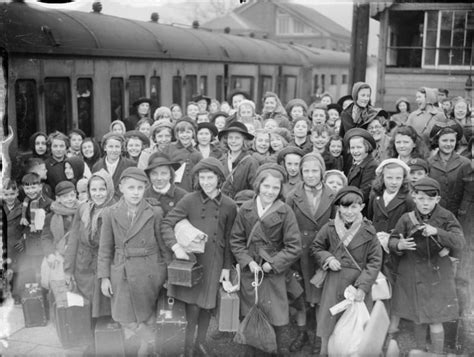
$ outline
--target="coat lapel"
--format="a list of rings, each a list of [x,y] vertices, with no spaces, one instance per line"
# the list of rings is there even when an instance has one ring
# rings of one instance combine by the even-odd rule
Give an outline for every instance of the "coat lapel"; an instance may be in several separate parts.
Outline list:
[[[132,238],[138,233],[139,233],[142,228],[146,223],[146,222],[154,216],[154,212],[144,200],[143,199],[138,208],[136,215],[137,218],[135,219],[127,233],[127,236],[126,241],[130,240]]]
[[[365,222],[366,221],[363,221],[359,230],[355,235],[351,242],[349,243],[347,247],[349,251],[358,247],[364,244],[372,239],[371,235],[367,230],[367,226]]]
[[[325,214],[328,209],[331,205],[334,197],[334,192],[325,186],[323,186],[320,204],[319,205],[314,218],[315,221],[318,221],[321,216]]]
[[[406,195],[398,193],[389,203],[386,209],[387,213],[387,217],[390,211],[392,211],[402,204],[406,201]]]
[[[298,185],[294,192],[294,201],[296,205],[304,216],[305,216],[316,224],[317,223],[314,216],[312,215],[306,195],[304,191],[304,183],[302,182],[298,184]]]
[[[387,209],[386,209],[383,198],[382,196],[377,196],[374,202],[375,202],[374,212],[378,212],[377,211],[384,215],[386,217],[388,217]],[[390,207],[390,203],[391,203],[390,201],[389,205]]]

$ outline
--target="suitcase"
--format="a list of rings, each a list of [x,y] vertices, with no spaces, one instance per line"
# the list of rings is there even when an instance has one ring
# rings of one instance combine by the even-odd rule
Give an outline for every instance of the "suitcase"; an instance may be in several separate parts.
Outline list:
[[[47,316],[46,305],[44,297],[42,292],[42,288],[36,283],[29,283],[25,284],[25,288],[22,294],[21,298],[22,308],[24,316],[25,326],[28,327],[47,326]]]
[[[125,355],[124,334],[120,324],[114,321],[109,317],[101,317],[97,322],[94,335],[95,339],[95,351],[97,356],[117,356],[124,357]]]
[[[218,327],[219,331],[228,332],[236,332],[238,329],[240,323],[239,318],[240,300],[237,292],[231,293],[227,293],[221,288],[219,291],[219,298],[218,302],[219,306],[218,313]]]
[[[174,285],[189,287],[194,286],[201,282],[203,275],[203,267],[194,261],[191,261],[175,259],[168,265],[168,283]]]
[[[84,306],[68,306],[67,301],[67,289],[65,281],[51,281],[50,305],[51,317],[60,341],[63,347],[67,348],[71,347],[87,345],[92,342],[92,332],[91,307],[87,299],[84,298]]]
[[[161,356],[184,356],[185,352],[185,339],[187,323],[185,305],[183,302],[164,296],[158,300],[156,327],[157,327],[155,346],[155,353]]]

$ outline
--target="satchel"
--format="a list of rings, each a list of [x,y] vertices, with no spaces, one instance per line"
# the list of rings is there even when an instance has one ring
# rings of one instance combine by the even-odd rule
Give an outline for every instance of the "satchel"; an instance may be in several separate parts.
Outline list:
[[[312,284],[317,288],[322,288],[324,284],[324,282],[328,273],[328,270],[325,270],[321,268],[319,268],[311,279],[310,282]]]
[[[391,288],[390,284],[385,276],[382,272],[379,272],[376,280],[371,289],[372,298],[374,301],[379,300],[383,300],[390,299],[392,294],[391,293]]]

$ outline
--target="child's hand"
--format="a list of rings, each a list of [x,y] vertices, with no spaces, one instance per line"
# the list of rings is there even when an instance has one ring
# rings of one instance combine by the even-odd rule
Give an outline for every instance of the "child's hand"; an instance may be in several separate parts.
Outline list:
[[[111,298],[113,294],[111,283],[109,278],[102,278],[101,281],[101,288],[102,294],[106,296],[107,297]]]
[[[402,234],[400,234],[400,238],[398,243],[397,246],[398,250],[416,250],[416,243],[414,242],[414,238],[404,238]]]
[[[20,225],[27,226],[29,225],[29,223],[27,219],[25,218],[21,218],[20,223]]]
[[[333,271],[337,271],[341,270],[341,264],[335,257],[328,262],[328,267]]]
[[[24,249],[24,245],[23,240],[21,240],[16,243],[15,243],[14,247],[18,252],[22,252]]]
[[[221,272],[219,282],[228,281],[230,280],[230,270],[228,269],[222,269]]]
[[[266,262],[262,265],[262,268],[265,273],[269,273],[272,269],[272,267],[270,263]]]
[[[360,301],[358,302],[364,301],[365,297],[365,293],[362,289],[358,288],[356,291],[355,296],[355,301]]]
[[[189,260],[190,259],[189,256],[182,247],[178,245],[175,249],[174,252],[175,255],[177,259],[185,260]]]
[[[438,229],[428,224],[426,224],[424,225],[423,234],[425,236],[434,236],[438,234]]]
[[[262,271],[262,268],[254,261],[253,261],[248,264],[249,268],[251,271],[253,273]]]

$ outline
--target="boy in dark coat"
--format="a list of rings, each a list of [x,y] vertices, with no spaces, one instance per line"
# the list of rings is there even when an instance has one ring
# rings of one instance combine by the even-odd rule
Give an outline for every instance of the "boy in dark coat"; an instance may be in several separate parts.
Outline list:
[[[166,264],[169,257],[169,252],[165,246],[160,233],[161,218],[163,214],[161,208],[149,204],[142,198],[149,180],[143,170],[133,167],[129,167],[123,171],[120,177],[119,188],[123,196],[120,201],[104,210],[98,257],[98,277],[101,281],[101,290],[104,295],[111,298],[112,318],[119,323],[128,331],[138,336],[141,341],[140,351],[146,354],[154,340],[155,311],[160,291],[165,281],[167,273]]]
[[[392,307],[394,315],[413,321],[415,325],[415,337],[418,348],[424,350],[426,346],[426,323],[430,326],[432,352],[442,354],[444,350],[444,334],[443,323],[453,320],[459,317],[458,303],[455,286],[453,263],[449,255],[452,250],[461,249],[465,243],[462,229],[454,214],[439,205],[441,192],[439,183],[434,179],[427,177],[417,181],[413,188],[413,195],[416,206],[415,210],[404,214],[400,219],[390,237],[389,244],[390,251],[399,256],[398,274],[393,291]]]

